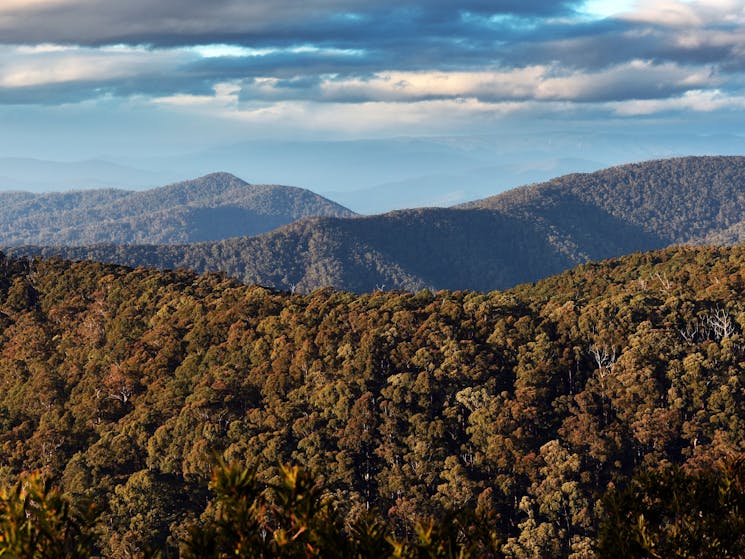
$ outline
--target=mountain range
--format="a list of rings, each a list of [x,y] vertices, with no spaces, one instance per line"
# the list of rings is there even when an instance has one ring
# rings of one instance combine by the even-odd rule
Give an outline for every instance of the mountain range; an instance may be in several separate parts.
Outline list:
[[[300,185],[340,203],[356,212],[369,215],[410,207],[457,204],[493,195],[516,186],[545,181],[570,172],[588,172],[634,161],[696,155],[745,154],[745,137],[729,133],[703,135],[680,129],[673,133],[608,133],[586,128],[571,130],[555,130],[538,136],[534,131],[431,137],[405,137],[324,141],[307,138],[279,140],[268,137],[181,151],[173,145],[167,155],[143,146],[120,146],[114,154],[92,149],[97,158],[80,160],[75,144],[61,145],[57,142],[50,151],[34,150],[32,158],[0,157],[0,188],[4,190],[59,191],[112,187],[138,190],[198,177],[217,170],[226,171],[255,183]],[[27,156],[20,145],[12,153]]]
[[[38,194],[26,192],[0,192],[0,243],[7,246],[25,244],[50,245],[84,245],[99,242],[130,243],[187,243],[263,233],[308,216],[351,217],[353,212],[310,191],[295,187],[250,184],[228,173],[214,173],[197,179],[143,191],[107,189]]]
[[[685,243],[725,242],[739,239],[745,228],[745,157],[683,157],[618,166],[596,172],[566,175],[547,182],[518,188],[489,198],[449,208],[419,208],[366,217],[310,217],[260,235],[194,243],[122,245],[115,240],[91,246],[61,247],[19,247],[15,253],[50,255],[165,268],[185,267],[199,271],[221,271],[247,282],[289,290],[309,291],[326,286],[358,292],[380,289],[471,289],[487,291],[544,278],[583,262]]]
[[[695,523],[701,518],[740,519],[743,480],[703,485],[675,481],[679,472],[742,472],[745,406],[741,368],[745,357],[745,247],[679,246],[645,252],[666,245],[737,242],[745,233],[745,157],[688,157],[620,166],[593,173],[568,175],[458,206],[413,209],[363,217],[301,189],[251,185],[224,172],[142,193],[110,190],[42,196],[13,192],[0,199],[3,232],[71,242],[93,236],[110,242],[72,246],[14,246],[6,252],[121,262],[137,266],[0,256],[0,505],[17,513],[19,530],[0,533],[6,543],[33,521],[49,531],[39,511],[64,501],[28,497],[25,473],[33,470],[63,491],[75,517],[90,520],[92,556],[122,559],[148,548],[174,558],[195,526],[248,507],[225,508],[210,500],[208,488],[216,460],[248,469],[231,477],[255,496],[253,478],[274,485],[284,471],[315,492],[317,500],[293,498],[299,509],[312,507],[325,525],[362,526],[361,537],[387,528],[427,539],[435,527],[413,528],[423,518],[446,519],[455,539],[481,532],[500,557],[594,557],[607,533],[626,533],[605,523],[610,511],[627,519],[641,542],[656,517],[674,533],[686,522],[694,545],[704,540],[719,558],[723,541]],[[617,506],[641,480],[671,472],[638,499],[644,514],[665,500],[675,511],[647,517]],[[285,218],[284,226],[252,236],[220,237],[241,227],[257,227],[250,216]],[[664,491],[668,479],[671,487],[692,488],[705,504],[678,512],[683,493]],[[263,521],[236,520],[266,541],[266,508],[250,505]],[[310,469],[325,486],[304,481],[295,465]],[[160,271],[139,265],[225,272],[200,275],[188,270]],[[742,529],[732,528],[738,548],[727,556],[742,557]],[[121,242],[125,231],[150,244]],[[290,291],[243,284],[225,275]],[[365,293],[359,295],[320,287],[328,285]],[[5,514],[0,532],[14,522]],[[523,282],[510,290],[482,292]],[[9,494],[23,504],[11,509]],[[525,284],[571,266],[561,274]],[[218,539],[202,538],[207,549]],[[384,511],[375,522],[369,511]]]

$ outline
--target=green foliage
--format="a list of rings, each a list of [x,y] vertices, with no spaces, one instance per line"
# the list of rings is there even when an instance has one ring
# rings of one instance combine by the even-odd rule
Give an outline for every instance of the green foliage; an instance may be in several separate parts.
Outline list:
[[[600,558],[721,559],[745,557],[745,457],[726,460],[725,466],[715,469],[705,469],[688,473],[674,466],[660,471],[650,471],[637,475],[623,491],[611,491],[603,500],[604,517],[600,527],[598,550]]]
[[[308,472],[297,467],[281,467],[278,484],[263,484],[257,481],[255,473],[236,466],[217,468],[211,485],[217,497],[215,518],[193,528],[182,552],[184,558],[220,558],[237,557],[244,558],[277,557],[346,557],[346,542],[339,532],[335,515],[321,500],[320,489]]]
[[[345,532],[342,528],[342,520],[334,508],[323,501],[321,488],[307,470],[296,467],[281,467],[278,484],[258,482],[254,472],[236,466],[216,468],[211,485],[216,495],[216,517],[191,528],[189,535],[182,547],[181,555],[184,559],[257,558],[309,558],[313,557],[375,559],[465,559],[470,557],[495,558],[499,545],[493,534],[473,515],[452,513],[437,521],[430,519],[415,526],[415,539],[409,543],[399,541],[387,528],[381,517],[369,512],[360,516]]]
[[[0,559],[84,559],[90,556],[93,539],[91,531],[93,527],[93,508],[79,503],[76,508],[57,490],[52,488],[36,473],[24,477],[12,487],[0,492]]]
[[[499,545],[492,533],[484,529],[472,515],[452,513],[436,522],[432,519],[415,527],[416,537],[412,543],[400,542],[390,533],[381,517],[370,512],[360,516],[346,532],[342,529],[342,520],[333,508],[322,500],[322,489],[307,470],[297,467],[281,467],[278,484],[260,483],[253,472],[241,467],[220,465],[216,470],[210,485],[216,496],[215,508],[205,513],[206,519],[192,525],[180,546],[182,559],[259,558],[332,558],[449,559],[475,557],[494,557]],[[93,539],[94,519],[92,508],[73,509],[68,498],[46,484],[37,473],[25,477],[12,488],[0,493],[0,559],[91,559],[95,554]],[[157,559],[161,554],[134,550],[127,552],[128,557]]]
[[[272,488],[281,486],[280,464],[299,464],[314,474],[320,488],[308,518],[331,518],[348,540],[355,534],[380,556],[390,552],[389,535],[400,545],[400,553],[413,553],[418,539],[439,541],[438,549],[481,556],[498,535],[504,556],[591,558],[604,511],[601,500],[609,487],[625,487],[636,472],[676,465],[691,473],[745,449],[745,403],[742,374],[745,357],[745,248],[684,247],[586,265],[544,281],[503,292],[374,292],[359,296],[325,289],[304,296],[244,285],[224,277],[49,260],[0,259],[0,484],[13,485],[26,471],[39,470],[78,502],[93,501],[99,512],[94,544],[102,556],[118,559],[141,554],[151,545],[174,557],[189,525],[218,521],[221,507],[211,503],[208,488],[216,457],[250,471],[265,510],[264,530],[283,528],[286,540],[322,547],[325,531],[306,542],[291,519],[272,511],[281,504]],[[439,524],[446,510],[457,511],[462,523]],[[241,514],[251,515],[252,499]]]

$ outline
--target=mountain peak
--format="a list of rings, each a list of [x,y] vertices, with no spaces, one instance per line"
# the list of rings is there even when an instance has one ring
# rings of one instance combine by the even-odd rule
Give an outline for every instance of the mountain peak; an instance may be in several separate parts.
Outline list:
[[[0,208],[0,245],[8,246],[25,244],[48,245],[83,245],[104,242],[122,243],[167,244],[215,240],[263,233],[308,216],[352,216],[353,212],[321,196],[300,188],[272,185],[252,185],[227,172],[216,172],[197,178],[143,191],[84,191],[47,195],[6,196]]]
[[[178,192],[184,197],[179,201],[173,201],[179,203],[188,203],[196,199],[220,194],[230,189],[238,187],[248,186],[249,183],[232,174],[225,172],[215,172],[200,177],[170,184],[157,188],[145,191],[140,191],[136,195],[151,197],[156,197],[163,196],[163,193],[168,192],[171,196]]]
[[[307,191],[291,192],[282,187],[256,185],[250,189],[232,189],[210,199],[211,206],[202,205],[198,213],[191,209],[174,216],[167,197],[161,197],[162,213],[143,213],[141,221],[130,216],[117,223],[138,231],[173,231],[187,223],[193,225],[190,240],[201,240],[201,226],[241,221],[243,214],[231,216],[231,212],[261,209],[267,221],[291,200],[298,204],[297,216],[324,216],[255,236],[222,240],[218,246],[208,242],[181,246],[89,248],[51,251],[75,258],[92,258],[135,265],[146,264],[167,268],[190,267],[199,271],[220,270],[249,283],[306,291],[329,285],[362,293],[385,285],[387,289],[475,289],[485,291],[506,288],[521,282],[534,281],[582,263],[675,244],[708,242],[719,236],[725,239],[745,239],[745,157],[696,157],[654,161],[614,167],[593,173],[568,175],[541,184],[524,187],[463,207],[401,211],[346,220],[337,207],[318,206],[324,199],[307,200]],[[131,212],[132,198],[118,202]],[[5,226],[12,231],[20,222],[9,221]]]
[[[244,181],[235,175],[229,172],[223,171],[215,171],[193,180],[238,180],[244,182]]]

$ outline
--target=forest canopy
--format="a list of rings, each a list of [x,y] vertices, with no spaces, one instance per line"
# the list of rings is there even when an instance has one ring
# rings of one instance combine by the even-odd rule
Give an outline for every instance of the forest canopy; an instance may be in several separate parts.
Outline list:
[[[323,489],[323,502],[336,510],[347,527],[369,511],[377,511],[398,538],[414,538],[417,523],[448,510],[471,510],[490,518],[505,557],[595,557],[604,495],[628,486],[634,474],[679,468],[688,475],[709,471],[744,452],[743,365],[745,358],[745,248],[684,247],[589,264],[546,280],[501,292],[375,292],[359,295],[325,289],[302,295],[243,285],[224,276],[136,269],[94,263],[1,258],[0,269],[0,485],[9,486],[33,470],[76,501],[93,503],[98,513],[95,546],[103,557],[124,558],[150,547],[175,551],[190,524],[209,521],[211,498],[208,486],[217,459],[249,469],[260,483],[277,484],[282,464],[296,464],[313,473]]]

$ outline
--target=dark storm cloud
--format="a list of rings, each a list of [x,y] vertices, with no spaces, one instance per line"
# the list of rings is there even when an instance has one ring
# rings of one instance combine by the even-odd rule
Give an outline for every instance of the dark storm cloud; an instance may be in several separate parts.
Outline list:
[[[458,22],[463,14],[499,15],[504,14],[537,18],[570,14],[577,2],[566,0],[555,2],[540,0],[428,0],[382,0],[362,2],[349,0],[275,0],[267,1],[223,0],[164,0],[157,2],[150,0],[111,0],[93,3],[88,0],[54,0],[42,3],[32,0],[8,0],[0,5],[0,41],[15,44],[32,44],[46,42],[62,44],[95,45],[126,43],[159,46],[181,46],[195,44],[238,42],[248,44],[314,41],[321,37],[353,38],[362,30],[367,29],[374,35],[376,24],[402,24],[405,28],[411,21],[420,24],[422,33],[450,28],[450,22]]]
[[[173,95],[175,93],[187,93],[193,95],[209,95],[213,93],[213,88],[210,82],[200,82],[190,79],[179,79],[171,78],[164,82],[156,77],[142,78],[135,81],[124,79],[111,79],[103,81],[94,80],[46,84],[9,88],[0,86],[0,105],[57,105],[71,103],[75,103],[107,97],[126,97],[146,94],[153,97]]]
[[[218,78],[224,80],[270,76],[282,79],[335,73],[343,75],[354,74],[368,74],[385,67],[380,57],[372,56],[367,53],[356,55],[333,54],[313,52],[294,52],[281,51],[260,56],[239,56],[217,57],[198,60],[186,65],[179,70],[189,75],[206,79]]]
[[[681,64],[721,64],[723,68],[743,59],[739,50],[745,42],[742,38],[743,29],[729,27],[709,29],[705,28],[681,29],[621,20],[608,20],[568,26],[547,25],[541,28],[540,35],[513,36],[509,48],[509,57],[514,65],[519,65],[552,60],[561,61],[566,67],[596,69],[636,59],[660,62],[669,61]],[[700,37],[700,41],[695,44],[686,44],[686,38]],[[722,36],[728,36],[730,41],[722,41]]]
[[[711,9],[700,2],[694,6],[703,16],[686,25],[670,24],[665,14],[637,19],[583,19],[577,15],[583,2],[532,0],[381,0],[366,2],[346,0],[275,0],[262,2],[237,0],[122,1],[62,0],[1,0],[0,11],[0,71],[0,103],[53,104],[106,96],[165,97],[175,95],[211,95],[216,85],[227,82],[237,84],[239,100],[288,100],[345,103],[376,101],[407,102],[469,98],[485,102],[537,100],[573,101],[586,103],[666,98],[709,87],[739,92],[745,51],[744,24],[711,15]],[[456,85],[412,79],[415,74],[470,73],[479,75],[453,78]],[[69,53],[18,51],[17,45],[68,45]],[[206,54],[195,46],[232,45],[254,50]],[[95,56],[121,56],[127,65],[122,72],[120,62],[103,68]],[[124,56],[105,45],[123,45]],[[38,66],[29,79],[26,64]],[[389,73],[404,75],[386,82]],[[51,77],[45,82],[45,63]]]

